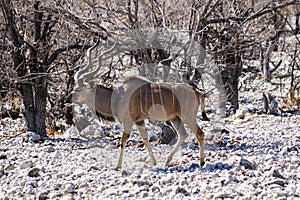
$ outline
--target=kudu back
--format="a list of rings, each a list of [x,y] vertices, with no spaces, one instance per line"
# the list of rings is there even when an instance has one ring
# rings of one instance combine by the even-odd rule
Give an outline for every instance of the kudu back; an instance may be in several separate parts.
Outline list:
[[[121,168],[125,145],[129,138],[133,125],[137,127],[145,146],[149,153],[153,165],[156,165],[156,161],[150,146],[148,139],[148,134],[145,125],[145,120],[162,121],[171,121],[179,136],[178,142],[168,156],[165,166],[168,166],[173,156],[186,139],[188,135],[185,129],[184,124],[188,126],[195,135],[200,145],[200,165],[203,166],[204,162],[204,133],[197,123],[196,118],[200,104],[202,113],[205,113],[204,98],[202,94],[186,84],[172,83],[154,83],[140,76],[134,76],[126,77],[120,87],[116,88],[111,88],[98,84],[94,84],[94,81],[85,82],[86,80],[95,75],[101,66],[99,66],[93,69],[93,61],[90,54],[93,47],[87,50],[87,56],[88,60],[87,65],[78,71],[75,76],[76,88],[80,88],[80,92],[74,100],[74,103],[85,104],[89,107],[96,116],[101,120],[112,122],[117,121],[123,126],[123,131],[121,139],[121,149],[120,154],[116,168]],[[109,53],[113,48],[101,53],[97,59],[101,59],[102,55]]]

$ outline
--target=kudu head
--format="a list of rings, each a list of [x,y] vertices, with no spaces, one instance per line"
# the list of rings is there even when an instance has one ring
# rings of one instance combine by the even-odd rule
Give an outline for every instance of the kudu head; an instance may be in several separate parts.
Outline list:
[[[76,74],[74,76],[75,82],[75,86],[73,90],[73,93],[72,100],[74,104],[81,104],[79,105],[85,104],[91,109],[95,112],[95,107],[98,105],[95,105],[95,99],[98,91],[102,89],[105,90],[106,88],[102,86],[97,85],[96,81],[97,81],[95,76],[99,71],[102,65],[102,60],[104,55],[108,55],[109,57],[109,53],[113,51],[116,45],[116,42],[110,49],[103,51],[103,48],[100,48],[100,52],[98,55],[98,48],[97,50],[94,58],[92,58],[92,51],[98,44],[97,42],[96,44],[88,49],[86,53],[86,63],[83,64],[79,66],[80,68]]]

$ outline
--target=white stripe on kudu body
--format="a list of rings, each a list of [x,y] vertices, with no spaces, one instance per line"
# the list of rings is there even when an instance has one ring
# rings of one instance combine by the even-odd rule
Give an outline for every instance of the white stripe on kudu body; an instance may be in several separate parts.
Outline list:
[[[144,120],[163,121],[171,121],[177,132],[179,137],[178,142],[170,153],[167,159],[166,166],[168,166],[173,156],[178,149],[184,142],[188,135],[185,130],[184,125],[185,123],[195,135],[200,145],[200,165],[204,165],[204,133],[199,127],[196,121],[197,113],[201,102],[202,113],[205,113],[204,100],[203,95],[196,91],[191,87],[185,84],[169,83],[153,83],[143,77],[137,76],[127,77],[119,88],[109,88],[99,84],[94,84],[94,82],[84,83],[89,76],[94,75],[96,70],[100,68],[99,66],[89,72],[93,67],[90,61],[85,67],[77,72],[75,76],[76,86],[76,91],[80,90],[79,94],[73,98],[74,103],[84,104],[88,105],[99,118],[105,121],[113,121],[118,120],[123,127],[123,132],[121,140],[121,150],[116,168],[121,168],[125,145],[128,140],[132,127],[135,123],[137,127],[150,156],[152,164],[155,165],[156,161],[148,141],[148,134],[145,127]],[[102,52],[98,59],[101,59],[102,55],[113,50],[114,47],[106,51]],[[87,56],[91,56],[90,52],[93,47],[87,51]],[[90,98],[95,95],[94,99]]]

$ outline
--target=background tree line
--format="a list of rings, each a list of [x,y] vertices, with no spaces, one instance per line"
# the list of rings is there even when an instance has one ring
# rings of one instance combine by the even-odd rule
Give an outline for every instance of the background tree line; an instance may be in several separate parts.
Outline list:
[[[1,103],[6,102],[14,96],[20,96],[24,105],[24,114],[27,124],[28,131],[38,132],[42,137],[46,136],[46,128],[65,129],[68,124],[72,124],[72,108],[67,106],[71,101],[70,96],[74,83],[74,74],[78,70],[78,66],[84,59],[85,51],[99,40],[104,41],[127,30],[152,27],[164,29],[185,30],[191,38],[199,43],[211,57],[202,60],[200,64],[212,62],[220,71],[226,93],[226,101],[230,103],[230,109],[233,113],[238,107],[239,78],[243,72],[243,65],[248,64],[252,61],[259,61],[259,66],[248,66],[254,73],[262,75],[265,81],[271,82],[276,70],[282,62],[273,62],[272,53],[279,51],[287,52],[293,61],[289,63],[289,72],[280,78],[290,79],[290,100],[293,105],[299,105],[299,77],[296,72],[300,69],[299,64],[300,2],[296,0],[265,0],[261,1],[251,0],[190,0],[186,1],[172,0],[163,1],[157,0],[137,0],[117,1],[95,0],[72,1],[10,0],[0,0],[0,40],[1,48],[0,73]],[[172,53],[165,50],[148,48],[127,52],[118,64],[111,67],[110,78],[102,81],[111,81],[111,79],[118,78],[117,71],[126,71],[127,63],[135,67],[152,62],[162,62],[167,65],[174,61],[168,59]],[[191,84],[198,84],[201,79],[201,72],[185,60],[180,63],[180,67],[185,70],[186,80]],[[286,37],[293,37],[296,42],[292,45],[286,45]]]

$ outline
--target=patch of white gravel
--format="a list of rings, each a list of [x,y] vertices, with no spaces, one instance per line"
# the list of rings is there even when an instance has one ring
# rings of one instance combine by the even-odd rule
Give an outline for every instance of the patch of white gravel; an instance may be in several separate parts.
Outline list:
[[[25,133],[13,138],[6,137],[11,131],[2,130],[0,153],[0,199],[130,199],[216,199],[220,198],[241,199],[300,199],[300,140],[299,115],[293,115],[285,117],[266,115],[259,115],[246,113],[244,119],[232,117],[226,119],[226,128],[229,132],[220,134],[218,138],[207,142],[205,148],[206,163],[203,168],[198,165],[199,159],[198,144],[192,134],[175,156],[172,162],[173,167],[165,168],[163,164],[171,147],[164,145],[154,145],[153,150],[158,163],[158,167],[152,168],[147,152],[142,146],[136,145],[127,146],[124,158],[123,169],[118,171],[113,170],[120,150],[116,145],[108,142],[100,147],[88,148],[96,143],[75,139],[58,139],[35,143],[29,140]],[[0,123],[5,126],[19,126],[21,122],[5,119]],[[210,125],[206,122],[201,122],[205,130],[209,130]],[[133,134],[133,142],[135,137],[139,140],[137,135]],[[208,131],[208,135],[214,133]]]

